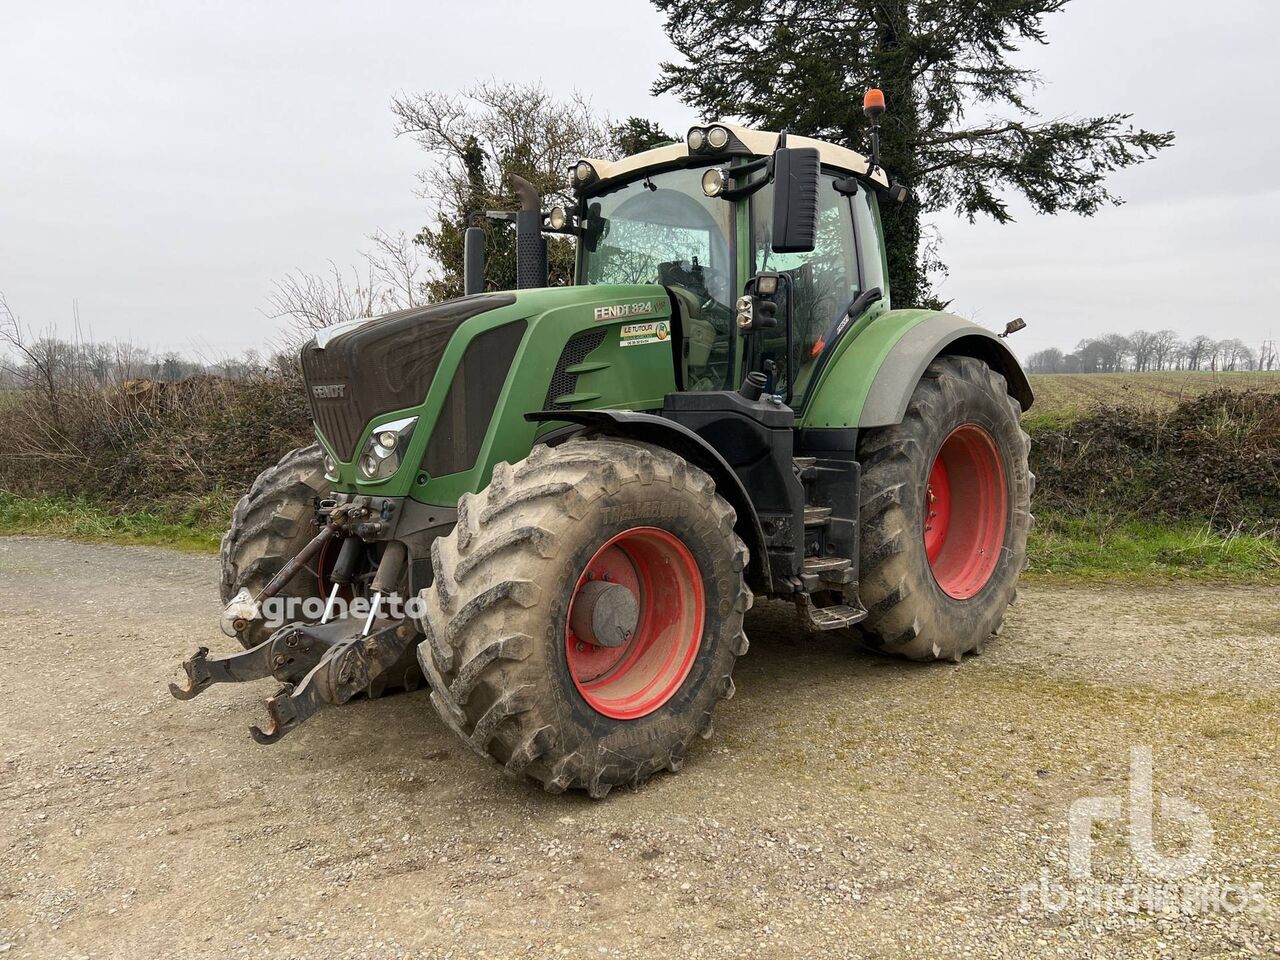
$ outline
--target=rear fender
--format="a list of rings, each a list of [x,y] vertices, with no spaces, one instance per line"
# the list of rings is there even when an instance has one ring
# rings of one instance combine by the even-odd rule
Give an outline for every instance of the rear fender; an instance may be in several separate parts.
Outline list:
[[[735,531],[747,546],[750,554],[747,572],[749,581],[763,592],[772,592],[772,584],[763,529],[753,504],[739,477],[719,453],[703,439],[687,427],[657,415],[618,410],[580,410],[576,411],[548,411],[529,413],[524,416],[531,421],[568,422],[579,429],[556,430],[542,436],[539,441],[553,444],[588,430],[593,433],[629,439],[668,449],[709,474],[715,483],[717,491],[736,511]]]
[[[1017,400],[1024,411],[1030,408],[1034,398],[1025,372],[1005,343],[986,328],[948,313],[924,310],[896,310],[875,314],[858,324],[812,390],[802,411],[800,426],[807,428],[862,428],[886,426],[901,422],[916,386],[929,364],[940,355],[970,356],[980,360],[1005,377],[1009,394]]]

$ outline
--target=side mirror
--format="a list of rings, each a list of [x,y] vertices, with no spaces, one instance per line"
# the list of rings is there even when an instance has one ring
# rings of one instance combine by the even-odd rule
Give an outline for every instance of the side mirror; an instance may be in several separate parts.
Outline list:
[[[772,250],[782,253],[806,253],[814,250],[816,242],[820,164],[819,153],[816,148],[779,148],[773,155],[773,178],[774,188],[772,234]]]

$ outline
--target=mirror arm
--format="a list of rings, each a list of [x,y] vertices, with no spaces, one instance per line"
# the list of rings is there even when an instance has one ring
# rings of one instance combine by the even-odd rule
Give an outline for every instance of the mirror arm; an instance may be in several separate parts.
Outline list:
[[[739,186],[723,190],[717,195],[721,198],[730,201],[742,199],[753,194],[768,184],[773,178],[773,158],[770,156],[736,167],[729,168],[730,179],[736,180],[741,176],[747,176],[762,170],[766,171],[764,176]]]

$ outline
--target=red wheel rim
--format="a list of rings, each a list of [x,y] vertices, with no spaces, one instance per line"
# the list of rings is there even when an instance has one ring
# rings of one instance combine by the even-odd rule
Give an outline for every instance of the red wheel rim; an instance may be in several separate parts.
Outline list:
[[[974,424],[965,424],[955,429],[942,444],[931,468],[924,502],[924,539],[927,556],[935,581],[946,594],[958,600],[966,600],[978,594],[990,580],[1000,556],[1006,527],[1007,499],[1004,465],[995,441],[985,429]]]
[[[698,566],[687,546],[671,533],[655,527],[636,527],[616,535],[596,551],[575,585],[566,626],[566,647],[569,672],[578,691],[594,710],[613,719],[637,719],[655,711],[674,695],[687,677],[700,647],[705,617],[705,593]],[[624,642],[614,648],[591,643],[573,633],[574,609],[588,583],[603,580],[623,586],[632,594],[639,608],[635,628]]]

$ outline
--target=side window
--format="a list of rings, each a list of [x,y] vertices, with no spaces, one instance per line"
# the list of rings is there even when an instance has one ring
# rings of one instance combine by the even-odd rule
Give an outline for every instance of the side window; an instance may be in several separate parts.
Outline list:
[[[880,287],[887,301],[889,293],[887,277],[885,273],[884,254],[877,198],[867,190],[859,190],[852,202],[856,224],[863,278],[866,288]]]
[[[791,280],[793,329],[790,364],[783,363],[786,346],[786,330],[779,327],[774,335],[763,338],[759,343],[766,354],[774,357],[780,367],[780,390],[786,392],[785,371],[789,369],[793,375],[791,389],[793,406],[799,404],[815,359],[815,349],[831,325],[837,320],[860,291],[858,264],[851,198],[834,190],[833,176],[823,175],[819,193],[818,225],[815,249],[808,253],[776,253],[771,248],[773,188],[769,185],[755,194],[751,201],[751,218],[753,237],[753,273],[770,270],[787,274]],[[784,315],[785,304],[780,302],[779,316]]]

